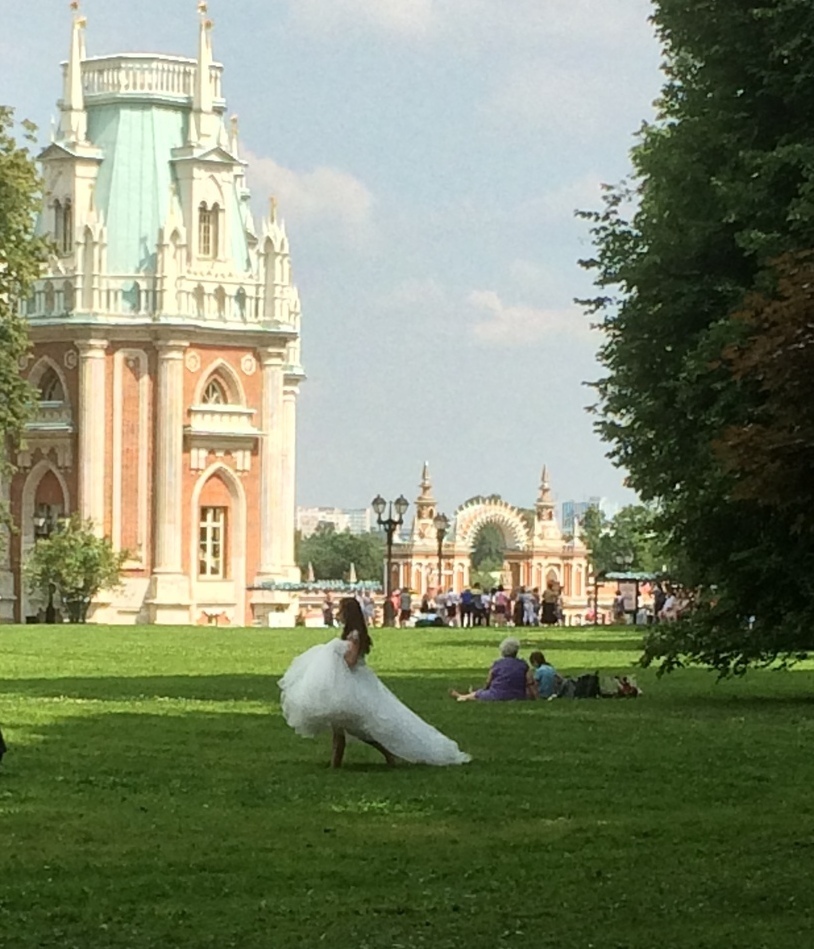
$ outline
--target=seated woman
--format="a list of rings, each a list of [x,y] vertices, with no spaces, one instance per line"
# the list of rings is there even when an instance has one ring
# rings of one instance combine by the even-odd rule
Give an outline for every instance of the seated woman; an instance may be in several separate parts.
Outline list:
[[[533,670],[532,674],[535,684],[537,697],[543,699],[551,698],[556,692],[558,677],[555,669],[546,660],[544,654],[540,651],[535,651],[530,654],[529,659]]]
[[[498,701],[525,699],[536,695],[536,686],[528,664],[517,656],[520,646],[519,640],[507,637],[500,645],[499,649],[501,657],[494,662],[489,672],[485,688],[464,693],[453,690],[449,693],[459,701],[479,700]]]

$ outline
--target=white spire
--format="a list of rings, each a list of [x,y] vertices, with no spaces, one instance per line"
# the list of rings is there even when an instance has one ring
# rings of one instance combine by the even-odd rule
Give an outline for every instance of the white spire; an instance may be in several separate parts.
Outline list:
[[[204,144],[212,140],[217,143],[220,129],[220,121],[213,111],[213,101],[211,71],[213,59],[211,31],[213,26],[213,21],[207,17],[208,7],[205,0],[198,2],[199,26],[198,61],[197,67],[193,100],[194,124],[197,134],[198,144]]]
[[[60,139],[73,143],[86,143],[87,119],[85,109],[81,70],[81,63],[85,54],[84,30],[86,25],[86,20],[79,12],[79,0],[72,0],[70,6],[73,13],[71,44],[65,78],[60,127]]]

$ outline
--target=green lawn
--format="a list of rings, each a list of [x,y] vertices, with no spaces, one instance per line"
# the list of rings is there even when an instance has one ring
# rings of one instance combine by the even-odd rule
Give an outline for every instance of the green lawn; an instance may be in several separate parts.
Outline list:
[[[446,690],[481,683],[499,637],[482,630],[376,631],[372,664],[401,698],[471,752],[475,760],[464,768],[384,767],[371,748],[351,745],[342,772],[327,770],[328,742],[299,739],[280,718],[276,680],[294,653],[324,637],[324,631],[17,627],[0,629],[0,721],[11,749],[0,770],[0,945],[5,949],[163,949],[328,947],[347,949],[542,947],[616,949],[807,947],[813,934],[814,766],[807,741],[814,730],[814,670],[754,673],[744,681],[717,683],[709,673],[694,669],[657,682],[651,672],[638,673],[642,699],[492,704],[453,703]],[[629,670],[639,652],[629,632],[601,629],[584,632],[560,629],[529,638],[563,671]]]

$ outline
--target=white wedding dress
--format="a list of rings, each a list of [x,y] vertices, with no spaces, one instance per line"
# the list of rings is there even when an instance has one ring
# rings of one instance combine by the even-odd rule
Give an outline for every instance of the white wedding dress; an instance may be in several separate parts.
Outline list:
[[[361,657],[354,668],[349,667],[344,658],[349,642],[335,639],[330,642],[314,646],[295,658],[278,684],[282,692],[282,711],[287,722],[299,735],[311,737],[336,727],[361,740],[369,739],[378,742],[394,755],[407,761],[441,766],[466,763],[472,759],[456,744],[405,706],[378,678]]]

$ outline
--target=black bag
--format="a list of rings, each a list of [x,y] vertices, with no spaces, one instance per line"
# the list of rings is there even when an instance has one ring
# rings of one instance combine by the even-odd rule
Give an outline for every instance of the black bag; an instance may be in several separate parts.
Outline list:
[[[600,694],[600,685],[598,672],[593,674],[584,674],[578,677],[575,682],[574,693],[573,697],[577,699],[590,698],[597,698]]]

